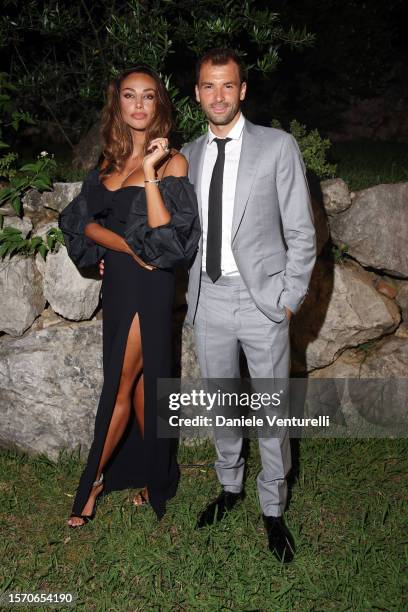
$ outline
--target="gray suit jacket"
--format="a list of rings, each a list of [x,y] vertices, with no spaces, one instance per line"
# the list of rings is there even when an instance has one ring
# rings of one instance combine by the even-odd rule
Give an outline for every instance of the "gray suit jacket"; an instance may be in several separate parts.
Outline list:
[[[289,134],[281,130],[259,126],[245,120],[235,197],[231,238],[231,246],[238,269],[257,307],[272,321],[279,322],[285,318],[285,306],[295,313],[305,297],[316,257],[315,233],[309,191],[305,174],[305,167],[296,140]],[[201,180],[204,157],[208,136],[205,134],[194,141],[185,145],[182,150],[189,163],[189,179],[195,185],[201,220]],[[189,275],[187,322],[193,324],[199,298],[202,263],[202,241]]]

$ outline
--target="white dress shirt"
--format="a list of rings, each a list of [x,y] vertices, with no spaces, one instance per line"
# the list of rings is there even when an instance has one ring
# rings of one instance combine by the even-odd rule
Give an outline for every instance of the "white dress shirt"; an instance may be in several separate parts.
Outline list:
[[[223,179],[222,202],[222,234],[221,267],[222,275],[235,275],[239,274],[231,248],[231,234],[235,195],[239,163],[242,145],[242,136],[245,119],[241,112],[239,119],[226,136],[232,140],[225,145],[225,161]],[[208,135],[208,140],[205,153],[201,184],[202,217],[203,233],[203,264],[202,269],[206,271],[206,254],[208,219],[208,207],[209,191],[212,174],[218,153],[218,148],[215,140],[216,136],[209,126]]]

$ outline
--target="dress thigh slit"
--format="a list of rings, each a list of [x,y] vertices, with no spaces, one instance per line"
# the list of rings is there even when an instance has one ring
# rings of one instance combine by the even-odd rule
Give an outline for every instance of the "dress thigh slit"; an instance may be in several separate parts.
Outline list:
[[[103,287],[103,351],[104,381],[95,421],[94,438],[88,457],[87,465],[81,477],[73,507],[73,513],[77,514],[81,512],[89,496],[97,471],[114,408],[119,387],[127,341],[134,316],[138,313],[142,349],[144,384],[144,438],[142,436],[132,408],[127,429],[104,469],[105,485],[103,494],[122,489],[147,487],[151,506],[160,520],[166,509],[166,501],[175,495],[179,478],[179,472],[175,451],[175,441],[157,438],[157,379],[171,377],[172,307],[174,296],[174,274],[164,271],[147,272],[136,267],[134,283],[130,288],[120,277],[123,267],[123,258],[109,255],[105,260],[106,277]],[[112,267],[118,259],[122,265],[119,269]]]
[[[123,366],[125,352],[130,330],[134,318],[138,313],[140,322],[140,314],[136,311],[121,321],[113,337],[109,338],[109,348],[104,346],[104,381],[95,420],[94,439],[88,455],[87,466],[81,477],[73,507],[73,513],[81,513],[91,491],[92,485],[96,478],[98,468],[116,402]],[[140,487],[146,485],[143,481],[143,440],[135,418],[133,409],[131,408],[129,423],[121,439],[104,469],[104,493],[129,487]],[[142,337],[142,328],[140,324],[141,335]]]

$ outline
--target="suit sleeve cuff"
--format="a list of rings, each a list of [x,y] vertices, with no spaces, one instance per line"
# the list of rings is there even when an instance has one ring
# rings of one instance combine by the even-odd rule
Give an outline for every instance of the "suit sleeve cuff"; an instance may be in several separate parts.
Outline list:
[[[287,308],[294,314],[298,311],[303,301],[303,299],[296,298],[296,299],[292,296],[284,291],[283,291],[279,299],[279,305],[283,308]]]

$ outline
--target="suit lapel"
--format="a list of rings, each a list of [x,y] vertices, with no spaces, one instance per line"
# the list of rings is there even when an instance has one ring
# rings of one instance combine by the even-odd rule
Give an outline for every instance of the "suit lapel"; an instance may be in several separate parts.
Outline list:
[[[194,185],[197,197],[200,219],[202,225],[202,203],[201,194],[202,174],[208,135],[206,133],[198,139],[192,151],[190,158],[191,178]]]
[[[257,161],[259,154],[260,143],[259,140],[259,134],[256,135],[253,129],[253,124],[246,120],[245,123],[242,138],[242,145],[238,171],[235,195],[231,237],[231,245],[234,240],[248,201],[253,184],[257,168]]]

